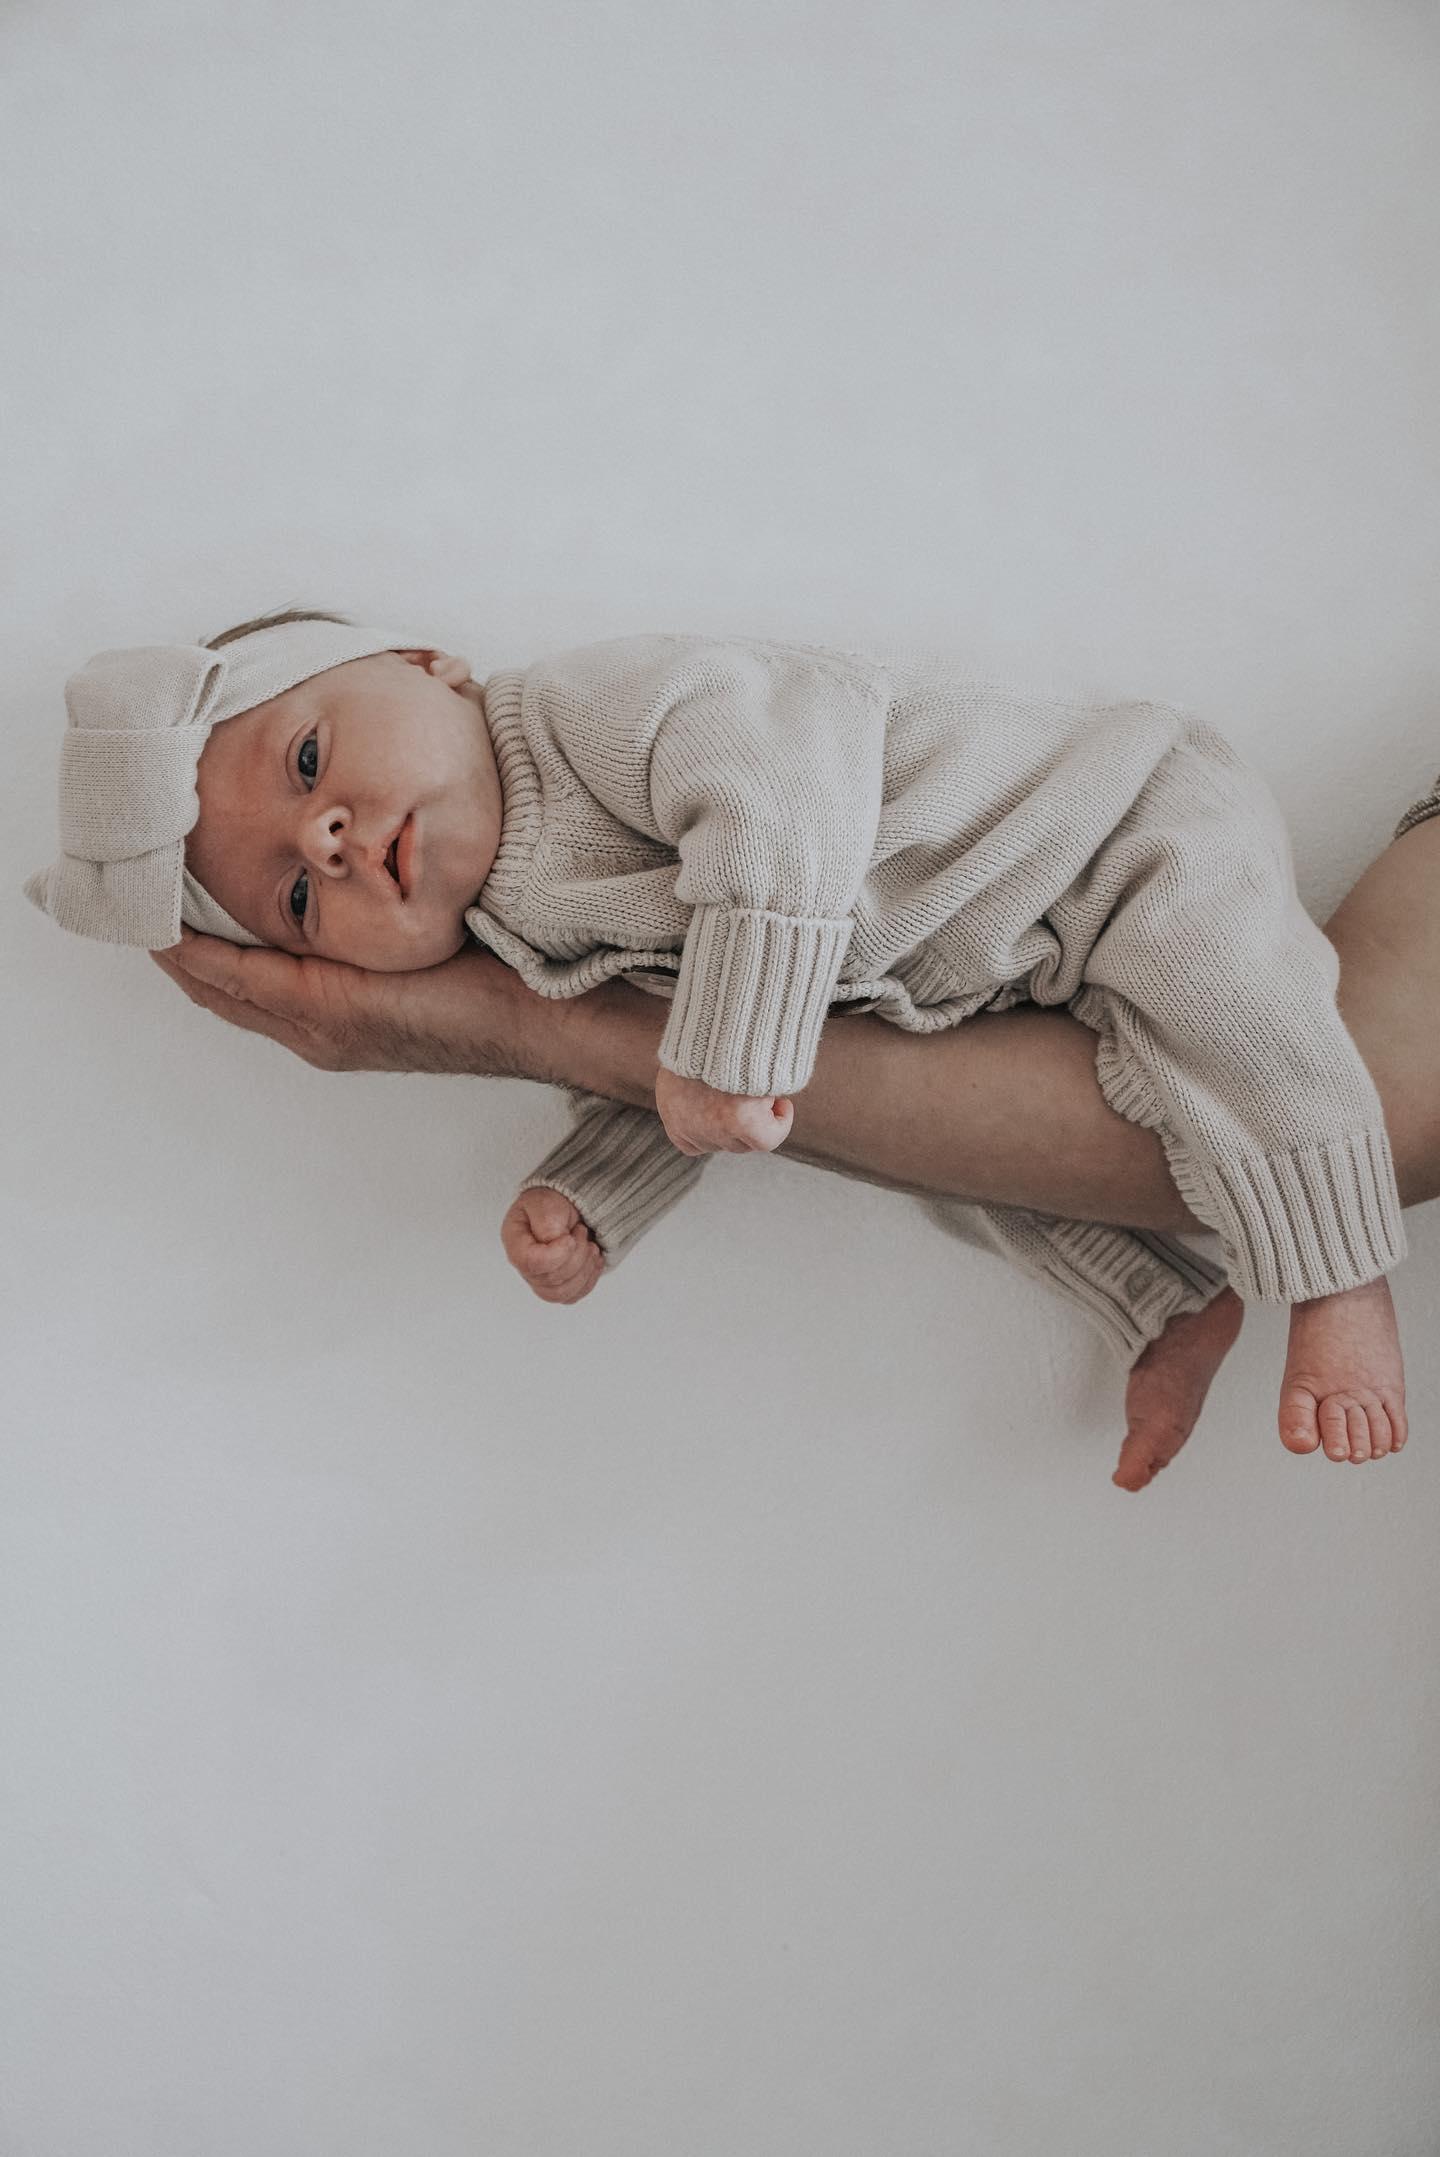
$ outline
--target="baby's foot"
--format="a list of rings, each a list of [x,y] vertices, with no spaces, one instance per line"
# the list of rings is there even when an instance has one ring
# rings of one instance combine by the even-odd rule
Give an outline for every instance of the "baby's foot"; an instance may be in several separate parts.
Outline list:
[[[1212,1379],[1239,1332],[1243,1318],[1243,1303],[1229,1287],[1222,1289],[1202,1310],[1177,1314],[1133,1364],[1126,1390],[1127,1432],[1112,1481],[1123,1490],[1141,1491],[1179,1452],[1197,1421]]]
[[[1322,1447],[1329,1460],[1363,1462],[1402,1449],[1407,1437],[1402,1358],[1389,1284],[1383,1277],[1356,1289],[1298,1304],[1292,1307],[1287,1360],[1279,1406],[1279,1427],[1283,1444],[1291,1451],[1308,1454]]]

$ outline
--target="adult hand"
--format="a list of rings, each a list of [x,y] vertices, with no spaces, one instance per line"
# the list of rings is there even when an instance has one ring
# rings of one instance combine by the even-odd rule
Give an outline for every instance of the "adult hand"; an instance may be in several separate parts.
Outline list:
[[[450,1072],[503,1076],[530,1076],[522,1044],[526,991],[518,977],[491,953],[469,948],[439,966],[411,973],[375,973],[326,959],[295,957],[274,949],[242,947],[184,929],[180,945],[150,955],[194,1003],[241,1028],[267,1036],[320,1070]]]

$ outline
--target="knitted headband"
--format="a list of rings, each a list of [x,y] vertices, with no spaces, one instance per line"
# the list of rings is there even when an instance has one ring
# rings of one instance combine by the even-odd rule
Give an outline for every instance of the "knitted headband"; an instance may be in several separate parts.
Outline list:
[[[316,620],[258,629],[218,649],[183,645],[140,646],[98,652],[64,683],[69,722],[61,744],[59,787],[60,856],[23,886],[28,897],[67,930],[104,941],[162,950],[179,942],[181,923],[246,946],[260,942],[222,909],[184,866],[184,839],[199,818],[196,769],[211,728],[332,667],[389,650],[425,649],[425,640]]]

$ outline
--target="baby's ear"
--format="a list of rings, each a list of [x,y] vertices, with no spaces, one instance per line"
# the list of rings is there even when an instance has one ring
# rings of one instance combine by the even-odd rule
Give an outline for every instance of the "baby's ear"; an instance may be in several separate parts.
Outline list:
[[[410,663],[428,668],[435,659],[442,656],[432,649],[424,649],[404,650],[396,652],[396,656]]]

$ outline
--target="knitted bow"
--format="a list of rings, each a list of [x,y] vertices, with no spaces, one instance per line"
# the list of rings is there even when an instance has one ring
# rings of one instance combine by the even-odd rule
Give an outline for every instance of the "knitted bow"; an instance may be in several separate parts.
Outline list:
[[[320,621],[274,625],[213,651],[203,646],[157,645],[106,650],[96,654],[64,684],[69,723],[61,745],[59,781],[60,856],[25,884],[26,896],[67,930],[101,940],[158,949],[178,943],[181,922],[246,946],[260,943],[222,908],[184,866],[184,839],[200,816],[195,772],[213,726],[282,693],[299,682],[351,659],[424,645],[422,640]]]

